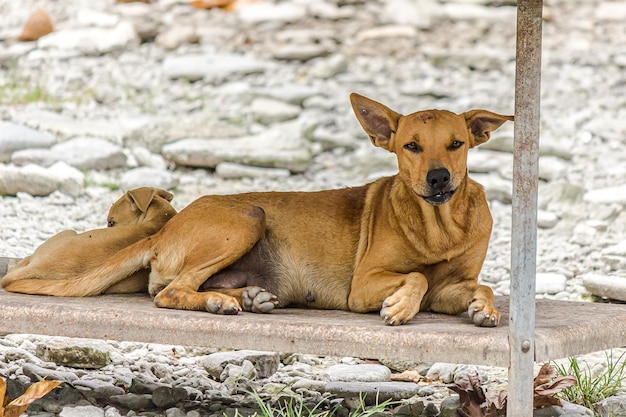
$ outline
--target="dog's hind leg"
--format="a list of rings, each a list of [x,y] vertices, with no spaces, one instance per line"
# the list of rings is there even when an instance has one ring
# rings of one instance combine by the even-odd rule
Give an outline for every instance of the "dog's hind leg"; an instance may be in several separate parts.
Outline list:
[[[492,289],[485,285],[480,285],[473,281],[468,280],[446,286],[430,295],[426,301],[431,311],[439,313],[452,314],[459,314],[462,312],[467,311],[470,317],[476,326],[485,327],[494,327],[498,325],[500,318],[500,313],[494,308],[494,295]]]
[[[164,233],[160,238],[151,263],[153,274],[161,283],[170,282],[159,292],[159,283],[151,278],[151,293],[158,291],[153,300],[158,307],[194,310],[204,310],[219,314],[236,314],[246,307],[246,298],[255,300],[261,291],[252,291],[246,288],[229,291],[222,290],[199,292],[198,289],[207,279],[231,265],[252,249],[265,233],[265,214],[262,208],[253,205],[217,198],[207,198],[192,206],[188,206],[186,218],[192,217],[195,222],[181,221],[185,215],[173,217],[169,226],[175,229],[177,233]],[[260,310],[264,309],[261,296],[257,301]],[[249,308],[255,305],[248,301]]]

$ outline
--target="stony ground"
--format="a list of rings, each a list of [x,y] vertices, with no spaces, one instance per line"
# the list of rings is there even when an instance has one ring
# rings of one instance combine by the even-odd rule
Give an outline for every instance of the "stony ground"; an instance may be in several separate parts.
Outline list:
[[[81,231],[104,226],[106,209],[126,189],[146,184],[175,190],[175,204],[179,209],[202,194],[259,190],[307,190],[354,185],[395,172],[393,156],[371,146],[351,113],[347,95],[354,90],[404,113],[427,108],[445,108],[459,113],[477,107],[512,114],[514,89],[515,9],[512,2],[481,0],[404,0],[370,1],[349,0],[240,2],[234,11],[196,9],[183,0],[158,0],[148,4],[74,0],[62,2],[28,0],[19,2],[0,1],[0,194],[0,255],[23,257],[54,233],[69,228]],[[537,296],[564,299],[589,299],[591,294],[625,300],[626,258],[626,59],[626,5],[620,1],[546,0],[544,33]],[[471,175],[486,186],[495,223],[489,252],[481,278],[500,294],[508,294],[511,228],[512,126],[505,126],[485,145],[473,151],[470,161]],[[29,16],[41,6],[51,17],[56,31],[36,42],[15,42]],[[23,376],[22,363],[40,364],[29,351],[37,342],[5,340],[2,344],[20,352],[17,359],[4,353],[3,375]],[[503,372],[494,370],[489,379],[496,382]],[[144,368],[130,364],[132,372]]]

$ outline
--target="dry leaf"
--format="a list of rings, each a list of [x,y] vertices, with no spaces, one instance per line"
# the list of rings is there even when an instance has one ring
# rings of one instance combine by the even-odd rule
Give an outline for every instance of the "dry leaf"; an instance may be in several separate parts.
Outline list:
[[[21,41],[35,41],[44,36],[52,32],[53,28],[51,20],[47,12],[42,9],[38,9],[31,15],[25,24],[22,33],[17,39]]]
[[[424,378],[419,372],[412,370],[408,370],[398,374],[392,374],[391,376],[391,380],[394,381],[412,382],[417,383],[421,382]]]
[[[556,370],[549,363],[545,363],[541,368],[538,373],[534,380],[534,387],[545,384],[551,380],[556,374]]]
[[[6,381],[4,378],[0,378],[0,417],[2,417],[3,413],[3,408],[6,404],[8,402],[8,398],[6,396]]]
[[[44,380],[33,384],[27,388],[24,394],[7,404],[4,410],[4,417],[19,417],[29,406],[34,401],[44,396],[51,391],[61,385],[61,381],[48,381]]]
[[[227,8],[232,6],[235,0],[192,0],[191,3],[194,7],[201,9],[222,8]]]

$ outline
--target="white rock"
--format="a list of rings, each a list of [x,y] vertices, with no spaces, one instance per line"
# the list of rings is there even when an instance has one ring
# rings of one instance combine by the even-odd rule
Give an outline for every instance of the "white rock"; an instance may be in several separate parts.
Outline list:
[[[604,21],[609,21],[622,22],[626,21],[626,4],[622,1],[606,1],[599,4],[595,7],[595,16],[597,20]]]
[[[281,60],[291,60],[306,61],[311,59],[329,55],[332,51],[329,47],[323,44],[309,43],[302,44],[290,43],[289,44],[277,46],[271,49],[273,58]]]
[[[227,162],[222,162],[215,167],[216,173],[219,177],[232,179],[237,178],[243,178],[247,177],[252,178],[285,178],[291,175],[290,171],[286,169],[274,168],[265,168]]]
[[[558,215],[552,212],[544,210],[537,210],[537,223],[538,227],[542,228],[547,229],[554,227],[558,223],[559,219]]]
[[[290,120],[295,118],[299,115],[301,108],[295,105],[271,99],[263,98],[256,98],[251,105],[251,112],[255,120],[256,120],[264,124],[270,124]]]
[[[175,79],[182,78],[192,81],[203,79],[210,82],[221,82],[235,75],[239,76],[244,75],[262,72],[267,69],[267,64],[262,61],[242,55],[232,54],[187,54],[189,55],[171,56],[167,56],[163,62],[163,72],[166,77]]]
[[[139,38],[133,26],[130,22],[123,21],[113,28],[96,28],[64,29],[53,32],[39,39],[38,44],[39,48],[54,48],[79,51],[84,54],[91,55],[96,55],[106,53],[125,48],[131,45],[139,44]]]
[[[79,186],[83,186],[81,181],[78,185],[78,176],[62,166],[58,166],[48,169],[35,165],[29,165],[22,167],[0,164],[0,194],[9,195],[15,195],[19,192],[24,192],[34,196],[46,196],[57,190],[63,188],[71,195],[77,195]]]
[[[588,291],[596,296],[609,298],[622,301],[626,301],[626,277],[622,276],[609,276],[593,274],[586,274],[582,276],[583,284]]]
[[[178,181],[175,175],[168,171],[150,167],[140,167],[125,172],[121,177],[119,185],[122,190],[127,190],[145,186],[154,187],[164,189],[173,189],[178,185]]]
[[[441,11],[441,7],[438,1],[432,0],[387,0],[382,18],[385,23],[413,25],[422,29],[430,27],[434,19]]]
[[[599,204],[612,204],[610,203],[626,204],[626,185],[620,185],[612,187],[605,188],[588,191],[584,194],[583,199],[585,201],[594,203]]]
[[[87,27],[93,26],[102,27],[113,27],[117,25],[120,21],[120,17],[114,14],[101,12],[91,9],[80,9],[76,14],[76,19],[79,25]]]
[[[282,3],[259,2],[244,5],[237,10],[237,14],[240,20],[249,24],[257,24],[263,22],[276,22],[293,23],[304,18],[307,12],[305,6],[288,2]]]
[[[49,167],[48,171],[52,177],[56,179],[59,185],[58,189],[65,194],[73,197],[77,197],[83,191],[85,178],[84,174],[80,171],[64,162],[60,161]]]
[[[65,406],[59,414],[59,417],[105,417],[105,411],[95,406]]]
[[[334,382],[346,381],[347,382],[386,382],[391,380],[391,371],[385,365],[369,364],[362,364],[352,365],[338,364],[325,369],[320,373],[321,377],[329,381]]]
[[[567,279],[564,275],[556,273],[536,273],[536,287],[535,292],[538,294],[555,294],[565,290],[566,286]]]
[[[11,153],[20,149],[35,148],[47,148],[53,145],[56,141],[53,135],[45,132],[41,132],[19,124],[4,121],[0,121],[0,160],[6,160]]]
[[[176,26],[159,34],[155,40],[156,44],[167,50],[173,50],[185,43],[198,43],[199,38],[194,27],[186,26]]]
[[[388,26],[382,26],[362,31],[357,34],[356,39],[359,42],[375,39],[404,38],[412,38],[417,35],[417,31],[414,26],[406,25],[390,25]]]
[[[475,149],[468,153],[468,158],[467,162],[469,171],[476,173],[482,173],[497,172],[503,167],[512,167],[513,161],[513,157],[510,153],[494,151],[478,148],[480,149]]]
[[[316,78],[325,79],[329,79],[334,77],[337,75],[346,71],[348,67],[348,63],[346,57],[342,54],[335,54],[324,58],[319,58],[312,62],[310,69],[308,71],[308,75]]]

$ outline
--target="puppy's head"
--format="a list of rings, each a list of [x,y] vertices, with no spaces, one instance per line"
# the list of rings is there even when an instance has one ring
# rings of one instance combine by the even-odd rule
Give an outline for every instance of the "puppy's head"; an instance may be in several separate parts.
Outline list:
[[[111,206],[107,218],[107,227],[136,225],[141,223],[152,226],[158,230],[170,219],[177,213],[170,203],[174,195],[164,190],[150,187],[141,187],[127,192]]]
[[[352,92],[350,97],[354,113],[373,144],[396,154],[398,160],[399,174],[403,181],[416,194],[431,205],[437,206],[447,203],[467,176],[467,153],[469,149],[488,140],[491,132],[513,117],[501,115],[485,110],[474,110],[458,115],[449,111],[437,110],[420,111],[404,116],[375,101]]]

